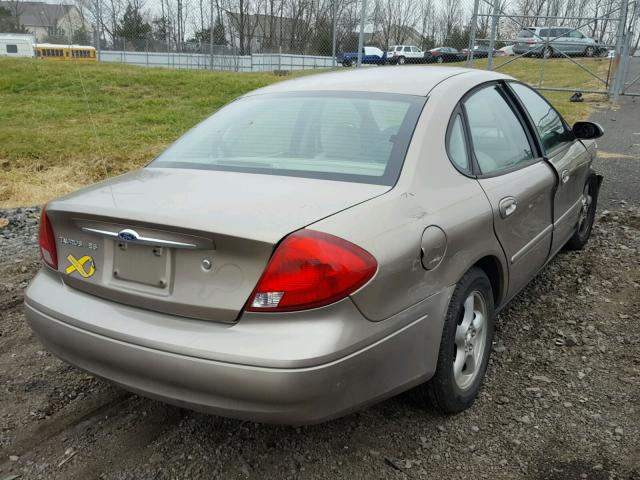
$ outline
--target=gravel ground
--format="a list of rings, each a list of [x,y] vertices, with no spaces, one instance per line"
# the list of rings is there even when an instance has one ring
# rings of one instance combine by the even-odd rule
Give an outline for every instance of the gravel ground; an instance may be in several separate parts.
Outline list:
[[[582,253],[563,252],[501,313],[487,381],[476,404],[467,413],[443,418],[409,392],[352,415],[321,425],[297,428],[271,426],[207,416],[166,405],[131,394],[65,365],[44,350],[24,322],[21,305],[24,287],[39,267],[36,243],[37,208],[0,211],[9,222],[0,232],[0,479],[99,479],[103,480],[229,478],[439,478],[640,479],[640,278],[640,209],[632,206],[600,213],[590,243]]]

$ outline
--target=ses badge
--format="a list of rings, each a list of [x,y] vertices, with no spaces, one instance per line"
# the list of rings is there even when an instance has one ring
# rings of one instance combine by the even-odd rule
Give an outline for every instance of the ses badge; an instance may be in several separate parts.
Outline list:
[[[84,278],[90,278],[95,272],[95,264],[93,258],[87,254],[77,259],[74,255],[70,254],[66,258],[69,264],[64,271],[69,275],[70,275],[76,272]],[[97,244],[90,242],[86,243],[80,240],[76,240],[64,237],[59,237],[61,244],[71,245],[77,247],[85,247],[91,250],[97,250],[98,248]]]

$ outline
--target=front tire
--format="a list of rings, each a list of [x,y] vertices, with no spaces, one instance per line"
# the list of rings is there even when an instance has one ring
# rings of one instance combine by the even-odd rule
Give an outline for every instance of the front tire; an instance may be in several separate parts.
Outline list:
[[[552,57],[554,53],[552,48],[548,46],[546,47],[545,47],[542,54],[543,58],[548,59]]]
[[[568,250],[582,250],[588,242],[592,229],[594,223],[597,206],[597,201],[599,188],[597,176],[592,175],[586,183],[583,190],[582,203],[579,220],[574,234],[565,245]]]
[[[478,395],[488,364],[494,334],[494,305],[492,287],[486,275],[480,268],[472,267],[456,285],[446,313],[436,370],[432,379],[424,386],[427,395],[436,409],[445,414],[458,413],[470,407]]]
[[[436,62],[440,64],[444,62],[444,58],[442,56],[438,56]]]
[[[590,46],[586,48],[584,53],[586,57],[592,57],[595,55],[595,51],[594,47]]]

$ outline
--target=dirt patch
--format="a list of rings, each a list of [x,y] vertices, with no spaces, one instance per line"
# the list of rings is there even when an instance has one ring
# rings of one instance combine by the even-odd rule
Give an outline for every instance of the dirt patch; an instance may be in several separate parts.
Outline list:
[[[38,210],[0,212],[14,227],[0,228],[0,479],[20,474],[20,479],[85,479],[322,478],[640,479],[640,332],[637,327],[640,317],[640,210],[628,209],[600,214],[590,242],[584,252],[561,252],[500,316],[487,381],[477,402],[467,413],[443,418],[409,392],[344,418],[320,425],[298,428],[270,426],[193,413],[133,395],[67,366],[44,351],[24,322],[21,305],[23,289],[38,267],[32,218]]]

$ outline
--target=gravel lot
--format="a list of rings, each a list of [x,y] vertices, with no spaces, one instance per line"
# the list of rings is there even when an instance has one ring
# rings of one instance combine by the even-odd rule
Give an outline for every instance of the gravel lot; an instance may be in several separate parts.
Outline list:
[[[24,287],[39,267],[36,243],[37,208],[0,211],[0,216],[10,222],[0,230],[0,479],[64,479],[291,478],[441,478],[640,479],[640,297],[640,209],[633,207],[600,213],[588,249],[579,253],[561,253],[500,316],[487,384],[473,408],[459,416],[441,417],[409,392],[361,412],[323,425],[298,428],[271,426],[214,417],[186,411],[133,395],[67,366],[43,350],[24,322],[21,305]]]

